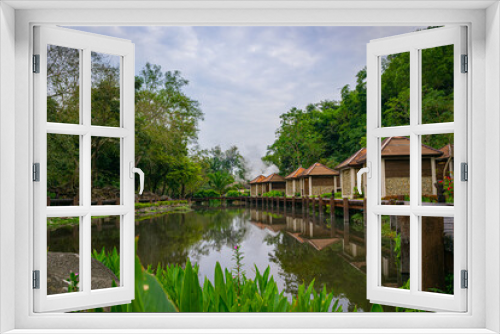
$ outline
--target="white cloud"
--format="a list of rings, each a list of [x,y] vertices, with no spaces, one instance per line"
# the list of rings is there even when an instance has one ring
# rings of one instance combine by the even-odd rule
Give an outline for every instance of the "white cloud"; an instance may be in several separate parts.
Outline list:
[[[340,88],[347,84],[355,85],[355,74],[365,66],[365,57],[366,44],[373,39],[414,31],[418,27],[185,27],[79,27],[78,29],[132,40],[136,46],[136,74],[140,71],[147,61],[161,66],[163,70],[179,70],[190,83],[185,90],[191,97],[198,100],[205,115],[205,121],[200,124],[199,145],[206,149],[220,144],[224,149],[236,143],[252,167],[252,176],[277,170],[268,169],[259,159],[266,153],[266,147],[274,141],[276,129],[279,125],[279,115],[294,107],[303,108],[308,104],[327,99],[339,99]]]

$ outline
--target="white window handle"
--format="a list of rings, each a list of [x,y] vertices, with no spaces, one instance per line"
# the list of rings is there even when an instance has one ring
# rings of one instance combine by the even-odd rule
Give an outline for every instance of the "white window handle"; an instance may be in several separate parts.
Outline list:
[[[361,168],[357,173],[357,185],[358,193],[361,194],[362,194],[361,187],[361,179],[363,174],[366,173],[368,178],[371,178],[371,163],[369,162],[367,162],[367,167]]]
[[[139,195],[142,195],[144,187],[144,172],[139,168],[134,167],[133,161],[132,163],[131,161],[129,165],[130,177],[132,179],[134,179],[134,175],[135,173],[139,174],[140,180],[140,186]]]

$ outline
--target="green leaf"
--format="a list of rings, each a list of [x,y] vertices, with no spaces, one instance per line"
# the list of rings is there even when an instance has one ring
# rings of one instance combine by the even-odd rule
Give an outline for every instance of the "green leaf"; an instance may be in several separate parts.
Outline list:
[[[370,312],[384,312],[384,311],[381,305],[379,304],[372,304],[372,306]]]

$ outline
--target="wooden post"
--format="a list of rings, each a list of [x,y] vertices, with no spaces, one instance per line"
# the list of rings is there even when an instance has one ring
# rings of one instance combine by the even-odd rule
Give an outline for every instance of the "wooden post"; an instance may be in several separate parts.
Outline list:
[[[47,206],[50,206],[51,200],[51,199],[48,195],[47,197]]]
[[[309,199],[308,195],[304,195],[305,203],[305,216],[308,216],[309,214],[309,208],[310,210],[309,203]]]
[[[405,283],[406,283],[409,278],[410,272],[410,216],[398,216],[397,219],[398,228],[398,232],[401,233],[401,268],[400,274],[398,278],[398,285],[400,286]],[[425,236],[427,234],[422,234]],[[425,232],[422,230],[423,233]]]
[[[323,198],[321,197],[319,197],[319,213],[321,217],[324,213],[323,208]]]
[[[332,196],[330,198],[330,218],[332,225],[333,226],[335,219],[335,203],[333,193]]]
[[[349,199],[347,198],[343,198],[343,206],[344,220],[344,224],[349,223]]]
[[[422,259],[421,263],[422,267],[422,290],[427,292],[430,287],[431,288],[445,289],[445,284],[444,233],[444,217],[421,217],[422,229]]]
[[[316,199],[313,195],[312,197],[312,215],[315,216],[316,203]]]

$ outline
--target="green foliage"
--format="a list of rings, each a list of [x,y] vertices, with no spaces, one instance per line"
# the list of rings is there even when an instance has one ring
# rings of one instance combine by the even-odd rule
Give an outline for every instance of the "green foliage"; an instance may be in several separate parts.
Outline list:
[[[51,217],[47,219],[47,227],[50,228],[56,228],[60,226],[70,225],[70,226],[79,224],[79,217]]]
[[[106,251],[104,247],[103,247],[100,253],[99,253],[94,249],[91,256],[103,264],[108,268],[116,275],[119,280],[120,278],[120,257],[117,251],[117,247],[114,247],[112,251],[106,253]]]
[[[267,192],[262,194],[262,197],[282,197],[284,196],[284,192],[283,191],[273,190],[269,192]]]
[[[193,198],[206,198],[219,197],[221,196],[220,193],[213,189],[202,189],[193,194]]]
[[[379,304],[372,304],[372,306],[370,312],[384,312],[383,307]]]
[[[237,190],[229,190],[225,195],[225,197],[238,197],[249,196],[249,194],[247,193],[243,193]]]
[[[363,223],[364,217],[363,212],[358,212],[354,214],[350,216],[350,218],[353,223],[358,224]]]
[[[324,193],[319,196],[322,198],[331,198],[332,194],[333,193]]]
[[[228,189],[229,185],[231,185],[234,181],[234,179],[232,175],[226,172],[222,171],[216,171],[216,172],[208,174],[208,184],[210,188],[221,194],[225,193]]]
[[[167,294],[163,287],[155,276],[144,269],[138,257],[136,255],[135,264],[135,296],[131,303],[122,305],[112,306],[111,308],[111,312],[164,312],[168,313],[173,312],[178,312],[178,310],[175,306],[169,299]]]
[[[346,84],[341,90],[341,99],[337,101],[327,100],[307,105],[305,109],[292,108],[280,116],[281,122],[276,132],[276,140],[268,146],[266,155],[261,159],[265,162],[275,164],[282,173],[290,173],[300,166],[308,166],[316,162],[324,163],[329,167],[334,167],[366,145],[366,68],[362,68],[356,75],[356,86],[352,88]],[[426,49],[422,52],[422,122],[426,123],[453,122],[453,45],[439,47]],[[382,126],[400,126],[409,124],[409,101],[410,89],[409,52],[386,56],[382,61],[381,89],[382,121]],[[438,149],[449,143],[454,143],[451,136],[424,136],[422,143]]]
[[[328,312],[331,306],[333,311],[338,312],[343,311],[337,300],[332,306],[333,294],[327,293],[325,286],[319,293],[314,290],[314,281],[306,289],[304,284],[300,285],[297,296],[290,303],[283,292],[279,292],[277,285],[270,273],[270,266],[262,273],[255,266],[255,279],[251,280],[242,275],[240,276],[241,282],[227,269],[223,270],[217,261],[214,274],[214,284],[205,278],[203,286],[194,287],[194,282],[198,282],[198,271],[197,267],[188,262],[185,269],[177,265],[169,265],[164,269],[160,267],[156,269],[156,276],[165,288],[169,297],[179,308],[180,312],[197,312],[202,304],[202,312]],[[191,292],[189,297],[184,294]],[[198,297],[195,301],[193,295]]]
[[[234,177],[235,179],[244,180],[247,172],[247,163],[239,151],[237,146],[232,145],[229,149],[223,152],[220,146],[216,146],[208,151],[202,151],[201,153],[208,165],[208,172],[211,173],[226,173]]]
[[[78,292],[79,290],[79,275],[80,274],[71,272],[70,275],[70,277],[68,279],[68,292]]]
[[[197,141],[198,123],[204,118],[198,102],[187,96],[182,90],[190,83],[177,71],[162,71],[160,66],[147,63],[136,78],[135,86],[136,164],[147,173],[145,190],[159,194],[167,194],[173,197],[182,197],[193,192],[204,184],[203,171],[206,165],[202,159],[191,154],[189,146]],[[79,124],[79,53],[70,48],[52,47],[48,51],[48,72],[47,121],[53,122]],[[120,125],[120,84],[119,63],[113,61],[109,56],[92,51],[92,79],[91,96],[93,125],[116,126]],[[79,177],[79,147],[78,136],[59,135],[51,134],[47,136],[48,168],[47,172],[49,192],[63,193],[71,198],[78,193]],[[92,175],[93,189],[106,188],[119,188],[119,146],[116,139],[93,137],[91,145],[92,153]]]

